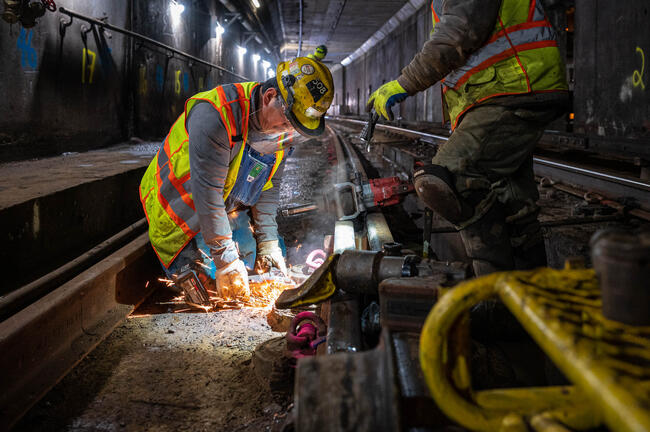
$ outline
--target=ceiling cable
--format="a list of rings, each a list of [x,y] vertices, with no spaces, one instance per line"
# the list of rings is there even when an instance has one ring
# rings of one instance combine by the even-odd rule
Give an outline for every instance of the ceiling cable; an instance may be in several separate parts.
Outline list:
[[[303,39],[303,0],[299,0],[299,41],[298,46],[297,57],[300,57],[301,55]]]

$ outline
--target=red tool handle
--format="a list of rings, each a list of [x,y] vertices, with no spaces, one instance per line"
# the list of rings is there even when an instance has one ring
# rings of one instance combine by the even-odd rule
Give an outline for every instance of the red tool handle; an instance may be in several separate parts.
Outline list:
[[[44,5],[46,9],[52,12],[55,12],[57,9],[57,7],[54,1],[55,0],[41,0],[42,4]]]

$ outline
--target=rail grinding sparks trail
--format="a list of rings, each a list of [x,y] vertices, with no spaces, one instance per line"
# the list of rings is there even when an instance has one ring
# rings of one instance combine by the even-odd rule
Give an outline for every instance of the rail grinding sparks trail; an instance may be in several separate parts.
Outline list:
[[[271,309],[277,298],[284,290],[296,287],[296,283],[290,279],[267,273],[261,275],[251,276],[249,280],[250,297],[244,300],[236,299],[225,299],[219,296],[217,292],[213,290],[207,290],[210,295],[212,305],[208,306],[193,305],[193,307],[174,310],[174,313],[203,310],[207,312],[231,309],[249,308],[266,309]],[[184,293],[180,294],[166,303],[172,305],[187,305]],[[160,279],[169,286],[173,285],[173,281]]]

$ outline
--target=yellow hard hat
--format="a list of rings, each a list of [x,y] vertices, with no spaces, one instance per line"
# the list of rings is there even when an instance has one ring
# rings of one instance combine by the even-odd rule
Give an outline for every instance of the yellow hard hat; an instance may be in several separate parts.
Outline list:
[[[320,62],[306,57],[299,57],[289,61],[280,63],[277,68],[276,79],[282,96],[286,104],[285,113],[296,130],[303,135],[308,137],[321,135],[325,125],[324,116],[331,104],[334,96],[334,85],[331,73],[327,67]]]

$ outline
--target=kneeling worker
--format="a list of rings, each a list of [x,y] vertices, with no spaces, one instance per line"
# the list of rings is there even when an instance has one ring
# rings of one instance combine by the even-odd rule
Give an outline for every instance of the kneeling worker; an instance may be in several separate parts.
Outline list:
[[[228,84],[195,95],[187,100],[184,111],[175,122],[147,170],[140,184],[140,196],[149,224],[149,236],[153,247],[167,275],[173,279],[190,270],[196,272],[203,286],[216,282],[217,293],[223,298],[245,298],[249,296],[248,273],[241,256],[256,254],[255,267],[266,272],[272,265],[286,273],[286,266],[278,240],[276,214],[279,198],[278,180],[283,169],[283,163],[290,150],[287,145],[294,130],[307,137],[319,136],[324,130],[324,115],[332,102],[334,89],[330,71],[320,62],[301,57],[277,66],[276,77],[263,83],[251,82]],[[249,232],[248,220],[242,225],[240,215],[249,213],[257,248],[248,251],[235,239],[230,225],[236,221]]]

